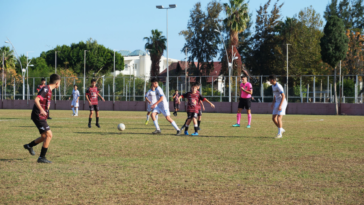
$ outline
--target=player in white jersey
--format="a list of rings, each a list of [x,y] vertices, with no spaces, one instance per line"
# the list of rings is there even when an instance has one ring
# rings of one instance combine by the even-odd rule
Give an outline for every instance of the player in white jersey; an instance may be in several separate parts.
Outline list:
[[[73,116],[78,116],[79,99],[80,94],[78,90],[77,89],[77,85],[74,85],[74,90],[72,91],[72,95],[69,99],[72,97],[72,101],[71,106],[73,112]]]
[[[161,113],[165,116],[167,121],[171,123],[173,127],[177,130],[177,134],[175,135],[180,135],[180,130],[179,128],[173,119],[170,117],[169,104],[165,95],[164,94],[163,90],[159,87],[158,82],[158,80],[154,78],[154,79],[151,80],[151,86],[155,89],[156,99],[157,97],[157,102],[151,105],[152,113],[152,119],[156,128],[156,130],[152,133],[155,134],[161,134],[157,119],[156,120],[156,115]]]
[[[273,112],[272,119],[275,124],[278,128],[278,133],[275,139],[282,138],[282,134],[286,131],[283,129],[283,125],[282,120],[284,114],[285,116],[287,105],[287,101],[285,97],[284,90],[281,84],[279,84],[276,80],[276,76],[274,75],[270,75],[269,77],[269,81],[272,85],[272,88],[274,97],[272,105]]]
[[[148,125],[149,121],[149,117],[152,111],[151,106],[157,102],[157,98],[155,93],[155,89],[154,87],[150,87],[152,88],[146,93],[145,98],[148,104],[146,105],[148,105],[147,110],[147,118],[145,124]],[[158,115],[156,115],[156,120],[158,120]]]

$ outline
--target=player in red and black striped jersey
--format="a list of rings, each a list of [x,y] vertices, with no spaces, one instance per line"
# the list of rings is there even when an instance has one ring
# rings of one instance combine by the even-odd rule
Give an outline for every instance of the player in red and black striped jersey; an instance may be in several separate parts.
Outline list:
[[[91,83],[92,85],[87,89],[86,94],[86,99],[88,100],[89,104],[90,111],[88,127],[91,128],[91,124],[93,112],[94,110],[96,113],[96,125],[99,129],[100,128],[99,121],[99,111],[98,100],[98,96],[104,101],[105,101],[103,97],[99,94],[99,91],[97,87],[96,86],[96,80],[92,78]]]
[[[203,100],[204,101],[208,102],[211,106],[212,108],[216,107],[214,105],[199,93],[197,93],[198,85],[199,84],[194,84],[192,87],[192,91],[190,92],[188,92],[180,96],[179,99],[184,98],[188,99],[187,112],[187,116],[188,116],[185,127],[185,135],[188,135],[188,129],[191,121],[192,119],[194,123],[195,133],[191,134],[194,136],[197,136],[198,134],[198,125],[197,121],[198,115],[200,108],[200,104]]]
[[[46,82],[45,78],[42,78],[41,80],[41,84],[37,86],[36,90],[37,88],[37,92],[40,92],[41,89],[46,86]],[[48,115],[47,119],[53,119],[49,117],[49,107],[48,110]]]
[[[33,147],[42,142],[43,144],[40,156],[38,159],[38,163],[52,163],[45,158],[49,145],[53,135],[47,122],[48,112],[49,114],[49,108],[51,101],[52,94],[52,90],[60,86],[60,76],[56,74],[52,74],[50,77],[50,84],[43,87],[39,90],[38,95],[35,99],[35,101],[31,115],[31,118],[38,129],[41,136],[30,143],[23,146],[24,148],[28,150],[31,155],[35,155],[35,153],[32,147]]]

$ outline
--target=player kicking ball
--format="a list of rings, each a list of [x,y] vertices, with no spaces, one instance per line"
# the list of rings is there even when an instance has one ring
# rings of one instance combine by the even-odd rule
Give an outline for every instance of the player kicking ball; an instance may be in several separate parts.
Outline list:
[[[272,85],[272,88],[274,97],[273,102],[271,106],[273,110],[272,120],[278,128],[278,133],[276,137],[275,138],[277,139],[282,138],[282,134],[286,131],[282,128],[283,124],[282,121],[283,115],[285,115],[287,104],[288,106],[287,100],[286,100],[283,88],[276,80],[276,76],[274,75],[270,75],[269,77],[269,81]]]
[[[190,92],[188,92],[180,96],[180,98],[184,98],[188,99],[187,110],[187,118],[185,126],[185,132],[184,130],[185,135],[189,135],[188,130],[190,122],[193,120],[195,133],[191,134],[193,136],[198,136],[198,125],[197,121],[198,115],[200,108],[199,103],[200,105],[200,102],[204,101],[208,102],[211,106],[213,108],[215,108],[214,104],[213,104],[204,97],[198,92],[198,84],[194,84],[192,87],[192,91]]]
[[[174,128],[176,129],[177,133],[176,135],[180,135],[180,129],[170,116],[169,105],[163,91],[159,86],[158,84],[158,80],[154,78],[154,79],[151,80],[151,86],[155,89],[155,93],[157,100],[157,102],[151,105],[152,113],[152,119],[156,128],[156,130],[152,133],[155,134],[161,134],[161,132],[160,128],[158,124],[158,119],[157,121],[156,115],[161,113],[165,116],[167,121],[171,123]]]
[[[89,103],[89,107],[90,111],[88,127],[91,128],[91,124],[93,112],[94,110],[96,113],[96,125],[99,129],[100,128],[99,121],[99,114],[98,97],[99,97],[104,101],[105,101],[103,97],[99,94],[99,91],[97,87],[96,86],[96,81],[97,80],[93,79],[91,81],[91,86],[87,89],[86,94],[86,99],[87,99]]]
[[[39,91],[37,96],[34,101],[33,109],[31,114],[31,118],[34,123],[38,129],[41,136],[28,144],[23,145],[24,148],[28,150],[31,155],[35,155],[33,147],[42,142],[43,144],[40,155],[37,161],[39,163],[52,163],[45,157],[51,140],[53,135],[47,122],[48,113],[52,95],[52,89],[59,88],[60,84],[60,76],[56,74],[52,74],[50,77],[50,84],[43,87]]]
[[[238,109],[237,114],[237,123],[232,126],[235,127],[240,127],[241,115],[242,110],[245,109],[247,110],[248,122],[247,128],[250,128],[251,126],[251,100],[252,96],[251,96],[253,92],[253,88],[251,83],[247,82],[247,76],[242,76],[242,82],[240,85],[241,95],[239,101]]]
[[[73,116],[78,116],[79,99],[80,94],[78,90],[77,89],[77,85],[74,85],[74,90],[72,92],[72,100],[71,107],[73,112]],[[70,96],[69,100],[71,98]]]
[[[146,125],[148,125],[150,117],[150,115],[152,111],[151,106],[157,102],[157,98],[155,93],[155,89],[154,87],[150,87],[152,88],[146,93],[145,98],[148,104],[147,111],[147,116],[146,116],[147,118],[145,124]],[[158,115],[156,115],[156,120],[158,120]]]

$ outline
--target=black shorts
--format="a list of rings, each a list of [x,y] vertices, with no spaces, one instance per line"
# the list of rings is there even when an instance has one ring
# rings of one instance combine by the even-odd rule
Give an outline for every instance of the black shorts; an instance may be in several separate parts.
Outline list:
[[[97,105],[93,105],[89,106],[90,111],[99,111],[99,106]]]
[[[32,120],[38,129],[40,134],[41,134],[49,130],[50,130],[50,129],[49,125],[48,125],[46,120],[32,119]]]
[[[251,108],[251,98],[241,98],[240,97],[239,102],[238,108],[247,109],[245,110],[250,110]]]
[[[180,104],[175,102],[174,103],[174,109],[180,109]]]
[[[200,109],[198,113],[198,116],[202,116],[202,109]]]
[[[197,113],[189,112],[187,114],[187,118],[189,119],[196,118],[197,120],[198,114]]]

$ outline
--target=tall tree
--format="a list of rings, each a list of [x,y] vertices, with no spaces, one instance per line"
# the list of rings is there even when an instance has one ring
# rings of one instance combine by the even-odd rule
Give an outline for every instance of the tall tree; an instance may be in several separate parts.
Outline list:
[[[224,20],[224,24],[230,35],[230,45],[227,50],[228,50],[228,55],[230,60],[234,54],[238,58],[233,66],[234,70],[236,70],[236,73],[239,77],[241,74],[242,66],[242,62],[241,57],[237,49],[238,48],[239,40],[239,33],[241,33],[245,31],[245,30],[248,26],[250,18],[248,11],[248,4],[244,2],[246,1],[244,0],[229,0],[229,5],[228,3],[224,3],[225,13],[226,11],[226,17]],[[230,50],[231,46],[233,46],[233,51]]]
[[[277,0],[273,6],[272,10],[269,12],[268,10],[271,4],[271,0],[268,0],[267,3],[260,7],[257,11],[255,26],[255,33],[251,40],[252,44],[251,49],[251,53],[246,56],[246,65],[249,70],[252,70],[252,74],[262,75],[266,75],[274,73],[279,73],[283,72],[283,61],[277,57],[277,52],[276,47],[281,44],[281,40],[276,38],[276,27],[279,23],[281,18],[281,10],[283,3],[279,5],[279,0]]]
[[[338,114],[337,94],[336,89],[336,67],[340,60],[343,60],[346,56],[348,48],[348,44],[349,40],[345,34],[345,29],[343,21],[337,16],[334,15],[329,17],[328,21],[325,26],[324,31],[324,35],[321,39],[320,45],[321,49],[322,60],[333,68],[334,68],[335,77],[334,78],[334,91],[336,107],[336,114]]]
[[[216,23],[220,14],[222,10],[222,5],[218,2],[214,0],[208,3],[206,13],[201,8],[201,3],[196,3],[194,7],[190,12],[190,19],[187,25],[187,30],[182,30],[179,34],[185,37],[186,42],[184,46],[181,51],[184,52],[186,47],[189,54],[190,54],[188,60],[191,67],[195,67],[193,62],[196,60],[197,62],[196,68],[200,76],[201,74],[208,75],[213,68],[213,59],[217,56],[218,52],[219,34],[215,31],[216,27]]]
[[[144,40],[147,40],[147,43],[145,45],[145,49],[148,49],[150,53],[152,63],[150,76],[158,76],[158,75],[160,72],[160,65],[159,67],[161,57],[163,54],[163,52],[166,48],[166,40],[167,40],[164,35],[163,37],[161,32],[156,29],[151,31],[152,35],[153,36],[148,37],[144,37]]]
[[[352,8],[353,25],[353,29],[356,31],[362,32],[364,28],[364,0],[357,0],[355,1],[354,2]]]
[[[338,9],[337,11],[338,0],[330,0],[332,1],[328,4],[324,13],[324,17],[327,22],[329,18],[329,17],[334,16],[338,16]]]

